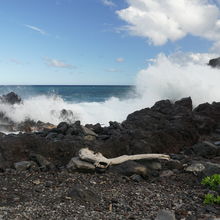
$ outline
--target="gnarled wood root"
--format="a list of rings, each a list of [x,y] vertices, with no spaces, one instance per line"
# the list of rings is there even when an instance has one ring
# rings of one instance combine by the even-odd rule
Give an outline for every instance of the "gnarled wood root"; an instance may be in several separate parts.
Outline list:
[[[81,160],[87,161],[92,163],[96,166],[95,167],[101,168],[105,168],[104,169],[111,165],[121,164],[122,163],[131,160],[152,159],[159,159],[168,160],[170,159],[169,155],[161,154],[145,154],[129,155],[125,155],[114,158],[111,158],[109,159],[105,157],[100,153],[95,153],[87,148],[82,148],[79,152],[79,156]]]

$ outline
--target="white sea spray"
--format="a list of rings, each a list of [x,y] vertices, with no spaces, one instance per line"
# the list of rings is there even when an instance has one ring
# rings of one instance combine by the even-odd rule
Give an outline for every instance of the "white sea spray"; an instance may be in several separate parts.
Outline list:
[[[91,123],[100,123],[104,125],[107,125],[109,121],[116,121],[121,122],[126,119],[128,114],[140,109],[151,106],[157,101],[163,99],[170,99],[174,101],[181,98],[191,96],[194,104],[194,106],[204,102],[220,101],[220,69],[214,69],[204,63],[202,65],[197,59],[195,63],[193,59],[182,59],[180,63],[176,61],[181,60],[176,56],[167,56],[160,54],[147,68],[140,71],[137,75],[135,84],[136,88],[135,93],[124,99],[113,97],[103,102],[94,102],[72,103],[64,101],[61,97],[54,95],[45,96],[45,95],[29,97],[23,100],[23,104],[17,104],[13,106],[4,104],[0,104],[0,108],[5,114],[7,116],[16,122],[21,122],[28,118],[37,121],[49,122],[55,124],[57,124],[64,119],[60,117],[60,112],[64,109],[72,111],[73,114],[69,116],[70,121],[80,120],[82,124]]]

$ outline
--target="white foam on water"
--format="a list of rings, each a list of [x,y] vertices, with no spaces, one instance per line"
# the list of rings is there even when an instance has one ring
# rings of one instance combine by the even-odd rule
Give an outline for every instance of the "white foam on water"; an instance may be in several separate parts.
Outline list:
[[[101,103],[99,102],[72,103],[65,102],[61,97],[53,96],[37,96],[28,99],[24,99],[23,104],[17,104],[13,106],[5,104],[0,104],[0,108],[5,114],[9,118],[16,122],[20,122],[27,119],[31,119],[37,121],[49,122],[54,124],[58,124],[63,119],[60,116],[60,112],[64,109],[73,111],[73,115],[68,118],[71,121],[80,120],[84,124],[89,123],[93,123],[93,124],[98,122],[102,124],[107,125],[110,120],[121,121],[125,119],[126,115],[133,111],[137,109],[137,105],[134,105],[134,99],[127,99],[123,101],[113,97],[106,101]]]

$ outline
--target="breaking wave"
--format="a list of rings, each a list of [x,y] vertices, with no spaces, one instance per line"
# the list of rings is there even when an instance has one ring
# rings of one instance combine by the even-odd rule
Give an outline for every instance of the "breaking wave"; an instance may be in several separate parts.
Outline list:
[[[136,77],[135,90],[127,99],[121,99],[113,97],[103,102],[95,102],[73,103],[67,102],[59,96],[53,95],[45,96],[47,95],[35,96],[24,99],[23,104],[17,104],[13,106],[4,104],[0,104],[0,109],[11,119],[16,122],[21,122],[28,118],[37,121],[49,122],[57,125],[63,119],[60,114],[63,109],[72,112],[67,119],[70,121],[81,120],[82,124],[90,123],[94,124],[98,122],[102,124],[107,125],[109,121],[121,121],[125,120],[127,115],[132,112],[139,109],[151,106],[157,101],[163,99],[170,99],[174,101],[181,98],[191,96],[194,104],[194,106],[204,102],[220,101],[220,70],[212,68],[203,63],[195,62],[191,58],[190,60],[184,59],[184,62],[177,62],[176,56],[172,56],[168,57],[162,54],[155,59],[153,63],[149,64],[147,68],[140,71]]]

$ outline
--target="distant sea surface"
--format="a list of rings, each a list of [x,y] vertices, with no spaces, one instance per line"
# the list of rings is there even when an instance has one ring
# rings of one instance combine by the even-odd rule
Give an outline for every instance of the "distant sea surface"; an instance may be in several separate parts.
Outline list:
[[[52,95],[56,95],[62,98],[64,101],[77,103],[84,102],[103,102],[107,100],[112,97],[115,97],[121,99],[125,98],[133,91],[134,87],[129,85],[125,86],[124,84],[123,86],[117,85],[118,86],[112,85],[113,86],[105,85],[49,85],[39,85],[15,86],[17,85],[10,86],[6,86],[2,85],[0,88],[0,95],[8,93],[12,91],[16,93],[23,99],[27,99],[33,97],[44,95],[48,96]]]

